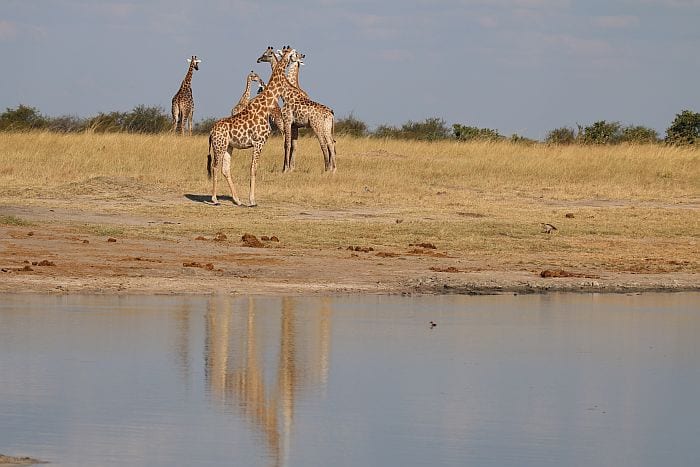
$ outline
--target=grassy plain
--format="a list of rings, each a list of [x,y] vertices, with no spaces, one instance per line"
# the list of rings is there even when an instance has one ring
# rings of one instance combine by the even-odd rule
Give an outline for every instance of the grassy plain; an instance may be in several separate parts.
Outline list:
[[[220,208],[205,205],[212,186],[206,176],[207,137],[203,136],[29,133],[0,134],[0,228],[22,229],[60,228],[78,235],[111,236],[152,241],[175,241],[224,232],[231,240],[245,233],[277,235],[282,241],[274,248],[292,255],[312,255],[358,245],[412,260],[411,244],[432,242],[443,255],[442,263],[423,267],[428,275],[452,265],[458,274],[490,270],[494,277],[514,272],[533,275],[545,268],[563,269],[595,277],[623,274],[659,275],[659,281],[682,277],[699,288],[700,253],[700,150],[653,145],[631,146],[572,146],[524,145],[505,142],[425,142],[337,137],[337,174],[324,174],[322,156],[315,138],[300,139],[295,173],[282,174],[282,140],[277,136],[267,143],[257,172],[256,208],[237,208],[224,196]],[[240,198],[247,201],[250,151],[234,151],[232,173]],[[558,228],[551,236],[541,232],[540,222],[553,223]],[[63,215],[49,215],[43,210],[49,206]],[[220,195],[229,195],[226,184],[220,184]]]

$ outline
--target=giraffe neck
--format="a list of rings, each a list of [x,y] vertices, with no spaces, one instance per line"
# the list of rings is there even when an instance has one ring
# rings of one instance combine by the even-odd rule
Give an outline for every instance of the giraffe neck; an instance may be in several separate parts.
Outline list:
[[[241,102],[247,102],[250,98],[250,94],[252,82],[252,78],[249,76],[247,79],[246,87],[244,92],[241,98]]]
[[[194,61],[191,61],[188,70],[182,83],[181,88],[189,87],[191,86],[191,82],[194,69]]]
[[[301,89],[299,85],[299,72],[300,66],[299,62],[294,62],[290,67],[287,77],[290,83],[300,89]]]

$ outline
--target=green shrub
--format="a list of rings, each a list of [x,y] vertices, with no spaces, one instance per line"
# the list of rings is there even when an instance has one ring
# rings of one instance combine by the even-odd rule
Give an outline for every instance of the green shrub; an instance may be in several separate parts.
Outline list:
[[[47,122],[45,117],[41,115],[38,109],[20,104],[16,109],[8,108],[0,116],[0,130],[9,131],[19,131],[44,128]]]
[[[671,125],[666,131],[666,135],[665,142],[677,145],[687,145],[700,144],[700,113],[693,112],[689,110],[683,110],[679,115],[678,113]]]
[[[578,124],[578,130],[577,142],[584,144],[614,144],[619,143],[622,139],[622,128],[620,122],[608,122],[604,120],[596,122],[589,126],[584,127]]]
[[[214,124],[218,119],[213,117],[210,117],[199,121],[194,123],[193,129],[193,133],[198,134],[208,134],[211,130]]]
[[[576,134],[574,129],[569,127],[561,127],[550,131],[545,138],[545,142],[551,144],[568,145],[572,144],[576,142]]]
[[[655,143],[659,141],[659,137],[656,130],[642,126],[630,126],[632,125],[622,128],[621,140],[622,142],[639,144],[644,144]]]
[[[158,133],[170,129],[171,125],[171,120],[162,107],[147,107],[143,105],[139,105],[130,112],[124,115],[122,126],[123,131],[135,133]]]
[[[460,141],[481,140],[486,140],[493,141],[505,139],[505,137],[499,134],[497,130],[492,129],[475,127],[458,124],[453,124],[453,128],[452,131],[455,138]]]
[[[334,124],[335,126],[335,134],[342,135],[349,135],[359,137],[367,136],[368,130],[367,124],[358,119],[351,113],[348,117],[337,119]]]

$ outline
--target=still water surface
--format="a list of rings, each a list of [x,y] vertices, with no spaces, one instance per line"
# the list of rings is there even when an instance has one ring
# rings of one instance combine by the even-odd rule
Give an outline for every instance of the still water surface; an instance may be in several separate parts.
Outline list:
[[[284,298],[0,295],[0,453],[11,455],[28,455],[50,461],[53,466],[599,466],[700,466],[700,294],[686,294],[397,297]]]

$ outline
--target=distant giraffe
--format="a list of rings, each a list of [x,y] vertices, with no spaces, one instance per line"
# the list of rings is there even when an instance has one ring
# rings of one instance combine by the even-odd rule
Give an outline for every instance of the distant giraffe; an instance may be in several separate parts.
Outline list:
[[[251,85],[253,81],[257,82],[260,87],[264,87],[264,81],[253,70],[247,75],[246,86],[244,92],[238,102],[233,108],[230,115],[234,115],[242,110],[250,101]]]
[[[305,92],[295,86],[286,79],[285,81],[287,89],[284,98],[284,104],[282,111],[285,128],[283,132],[285,137],[285,152],[283,168],[284,172],[293,170],[295,165],[294,155],[297,141],[299,128],[310,127],[314,132],[319,142],[324,158],[325,171],[336,172],[335,151],[335,141],[333,137],[334,125],[334,115],[333,110],[326,106],[309,99]],[[274,53],[266,53],[258,61],[269,61],[273,63],[276,58]],[[284,54],[290,48],[286,47],[281,50]],[[295,73],[298,79],[298,68]],[[292,69],[296,64],[292,62]]]
[[[172,106],[173,132],[177,131],[177,124],[180,123],[181,129],[181,134],[184,135],[185,127],[185,122],[189,121],[189,134],[192,135],[193,118],[194,110],[194,101],[191,86],[192,75],[194,70],[198,70],[198,64],[202,61],[194,55],[188,59],[189,65],[188,70],[184,78],[178,91],[172,99]]]
[[[287,81],[284,73],[294,52],[294,49],[287,49],[274,69],[267,86],[239,113],[219,120],[215,122],[210,133],[209,140],[208,173],[213,179],[211,204],[218,205],[217,193],[217,169],[221,163],[221,171],[229,186],[234,204],[241,205],[233,184],[230,173],[231,157],[227,150],[230,143],[236,149],[253,148],[250,172],[249,206],[255,206],[255,181],[258,158],[271,131],[269,120],[270,115],[278,105],[277,101],[284,93]],[[269,46],[266,53],[273,49]]]

